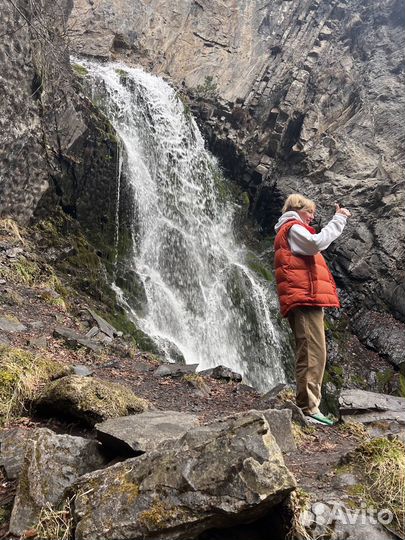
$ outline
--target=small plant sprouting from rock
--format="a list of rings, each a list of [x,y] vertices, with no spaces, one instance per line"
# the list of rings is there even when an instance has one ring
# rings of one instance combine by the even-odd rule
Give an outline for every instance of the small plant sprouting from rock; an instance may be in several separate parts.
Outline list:
[[[128,72],[120,68],[119,67],[116,71],[117,75],[122,79],[126,79],[128,76]]]
[[[213,76],[206,76],[203,84],[197,86],[195,90],[198,96],[204,98],[209,98],[213,99],[217,98],[218,94],[218,89],[217,84],[214,80]]]
[[[88,72],[87,68],[80,64],[72,64],[72,68],[75,74],[80,77],[83,78],[86,76],[87,76]]]

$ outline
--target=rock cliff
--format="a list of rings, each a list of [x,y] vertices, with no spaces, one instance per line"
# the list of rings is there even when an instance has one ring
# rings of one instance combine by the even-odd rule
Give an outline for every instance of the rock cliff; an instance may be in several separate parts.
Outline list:
[[[0,32],[3,37],[0,47],[2,74],[0,85],[2,96],[0,122],[2,137],[0,152],[1,176],[0,186],[1,216],[12,217],[25,224],[35,215],[49,215],[58,205],[81,223],[103,255],[108,256],[108,247],[113,244],[115,222],[117,141],[109,123],[82,93],[80,79],[71,68],[66,37],[66,22],[70,7],[67,1],[58,2],[58,9],[48,0],[36,3],[22,0],[14,3],[6,2],[2,8]]]
[[[69,21],[71,45],[78,53],[104,58],[119,58],[131,63],[139,63],[155,73],[168,76],[192,97],[192,105],[211,147],[237,182],[249,195],[251,211],[266,234],[270,234],[285,194],[299,190],[318,202],[318,225],[325,224],[333,211],[333,202],[338,201],[352,209],[353,217],[343,236],[330,251],[329,256],[339,285],[348,292],[350,304],[388,310],[401,320],[405,318],[403,243],[397,240],[405,236],[402,169],[404,161],[404,133],[401,118],[404,102],[404,0],[370,1],[350,0],[323,2],[316,0],[266,2],[190,0],[175,4],[162,0],[130,2],[126,0],[76,0]]]

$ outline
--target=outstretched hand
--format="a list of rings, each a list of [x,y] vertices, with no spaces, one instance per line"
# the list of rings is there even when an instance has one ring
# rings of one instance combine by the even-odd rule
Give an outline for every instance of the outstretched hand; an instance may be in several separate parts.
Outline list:
[[[351,212],[348,209],[340,207],[339,203],[335,203],[336,211],[337,214],[339,214],[343,215],[348,218],[349,217],[351,216]]]

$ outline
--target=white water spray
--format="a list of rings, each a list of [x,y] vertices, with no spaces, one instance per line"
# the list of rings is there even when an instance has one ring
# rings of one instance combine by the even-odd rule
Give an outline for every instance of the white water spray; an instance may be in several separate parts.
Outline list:
[[[180,351],[187,363],[199,363],[199,370],[222,364],[242,374],[246,382],[264,391],[285,378],[281,360],[290,352],[278,325],[273,322],[277,307],[273,288],[246,265],[247,250],[236,242],[233,230],[234,205],[219,195],[224,181],[215,159],[204,149],[204,142],[195,123],[172,88],[161,79],[140,70],[117,64],[97,64],[82,60],[91,78],[93,98],[105,112],[122,140],[124,151],[123,174],[130,184],[134,206],[133,224],[131,232],[134,244],[133,267],[141,279],[148,304],[142,315],[134,311],[119,288],[114,288],[139,327],[154,339],[170,360],[174,358],[174,350]]]

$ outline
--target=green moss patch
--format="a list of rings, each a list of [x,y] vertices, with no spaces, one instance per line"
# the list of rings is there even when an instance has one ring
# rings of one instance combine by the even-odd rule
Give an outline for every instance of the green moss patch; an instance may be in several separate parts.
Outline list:
[[[56,259],[55,266],[60,272],[69,277],[69,281],[72,287],[78,291],[84,292],[108,305],[112,306],[115,296],[108,284],[105,268],[101,259],[95,250],[81,232],[77,222],[60,212],[50,219],[39,222],[34,228],[34,232],[43,246],[62,254]],[[67,290],[61,283],[56,281],[55,289],[65,301]]]
[[[101,313],[102,317],[106,319],[111,325],[125,334],[131,336],[135,343],[136,347],[144,351],[150,352],[158,355],[160,351],[152,339],[135,325],[128,317],[124,311],[122,309],[112,312],[105,312]]]
[[[43,273],[39,265],[35,262],[29,260],[22,256],[17,261],[9,261],[7,265],[0,265],[0,278],[6,279],[7,281],[15,284],[34,285],[40,281]]]
[[[88,72],[87,68],[80,64],[72,64],[72,66],[71,66],[75,74],[80,77],[83,78],[86,76],[87,76]]]
[[[250,269],[263,278],[267,281],[272,283],[274,282],[274,278],[272,273],[266,266],[254,253],[250,252],[247,257],[247,263]]]
[[[5,425],[23,412],[40,391],[43,384],[50,380],[66,375],[71,370],[60,363],[41,355],[35,355],[30,352],[21,349],[0,345],[0,421],[1,425]]]

